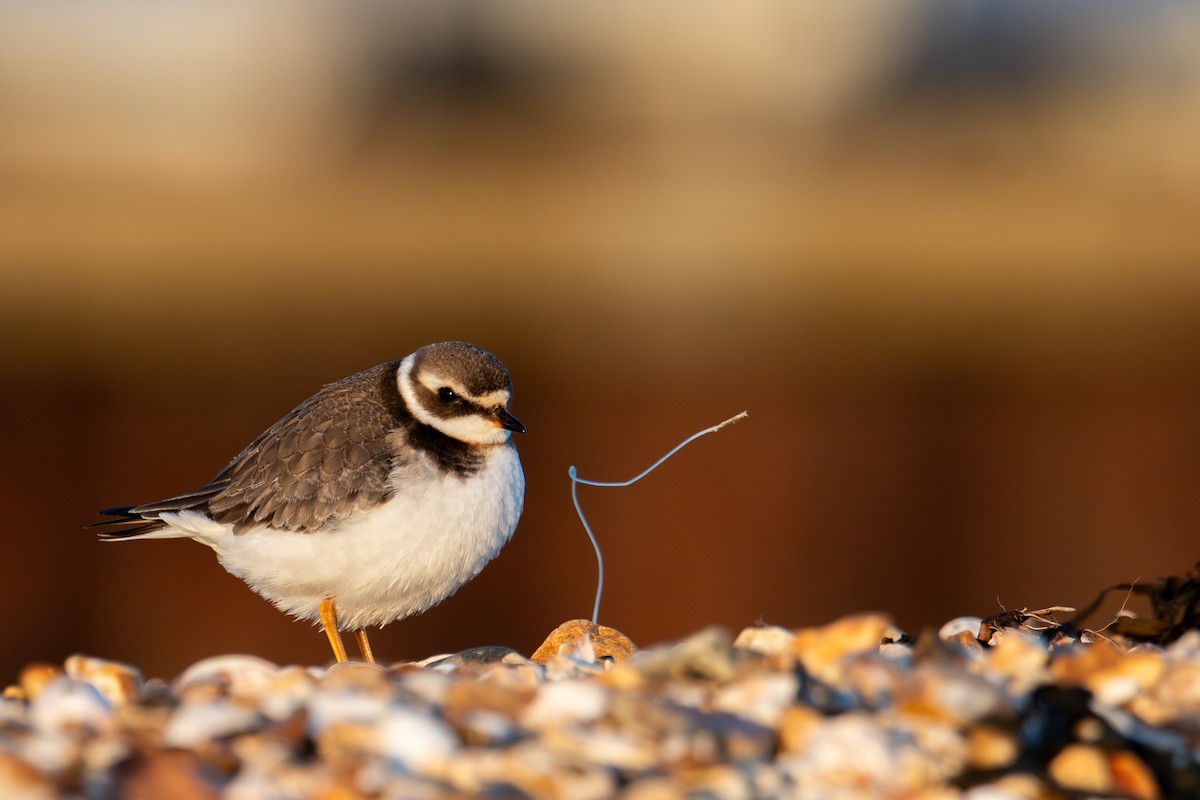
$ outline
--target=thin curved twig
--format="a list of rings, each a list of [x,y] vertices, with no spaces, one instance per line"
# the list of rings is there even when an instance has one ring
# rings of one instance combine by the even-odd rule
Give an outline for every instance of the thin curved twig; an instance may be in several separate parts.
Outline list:
[[[625,487],[637,482],[650,473],[684,447],[696,439],[748,417],[748,412],[744,411],[714,426],[700,431],[687,438],[643,471],[634,477],[625,481],[615,482],[600,482],[579,478],[575,466],[569,466],[568,474],[572,482],[571,489],[572,500],[580,520],[591,542],[596,555],[598,567],[598,582],[592,617],[593,624],[598,624],[598,615],[604,580],[604,567],[602,554],[596,538],[586,519],[579,502],[577,488],[579,484],[598,487]]]

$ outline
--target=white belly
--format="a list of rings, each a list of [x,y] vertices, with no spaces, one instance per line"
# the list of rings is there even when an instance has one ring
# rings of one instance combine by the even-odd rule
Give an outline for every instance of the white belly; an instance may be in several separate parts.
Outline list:
[[[525,479],[514,447],[506,446],[493,450],[484,468],[465,479],[450,475],[410,475],[397,482],[395,495],[384,505],[351,517],[336,528],[311,534],[258,528],[235,535],[230,528],[194,514],[162,515],[174,528],[214,548],[222,565],[282,610],[297,617],[316,620],[322,599],[334,597],[340,629],[348,630],[391,622],[423,611],[440,602],[481,571],[513,535],[522,507]]]

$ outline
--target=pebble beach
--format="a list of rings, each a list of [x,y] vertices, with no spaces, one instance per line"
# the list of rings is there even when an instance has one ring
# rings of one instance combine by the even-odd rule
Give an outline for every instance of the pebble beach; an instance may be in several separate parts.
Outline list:
[[[1057,621],[1066,608],[951,619],[939,630],[911,636],[878,612],[851,615],[811,629],[757,624],[738,632],[710,627],[678,641],[639,648],[617,631],[580,620],[565,623],[532,655],[497,646],[383,666],[352,662],[325,667],[276,665],[251,655],[220,655],[201,661],[170,680],[144,677],[134,665],[79,654],[60,664],[30,663],[5,691],[0,710],[0,798],[43,798],[454,798],[779,798],[947,800],[1163,799],[1200,798],[1200,629],[1174,630],[1151,643],[1113,629],[1142,630],[1155,620],[1126,615],[1124,624],[1094,631]]]

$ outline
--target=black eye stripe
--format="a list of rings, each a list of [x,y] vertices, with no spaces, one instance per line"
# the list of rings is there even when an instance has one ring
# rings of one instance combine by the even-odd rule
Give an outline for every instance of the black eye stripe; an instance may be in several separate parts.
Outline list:
[[[424,407],[434,416],[446,419],[467,416],[481,412],[471,399],[460,394],[449,386],[442,386],[435,389],[425,387],[419,402]]]

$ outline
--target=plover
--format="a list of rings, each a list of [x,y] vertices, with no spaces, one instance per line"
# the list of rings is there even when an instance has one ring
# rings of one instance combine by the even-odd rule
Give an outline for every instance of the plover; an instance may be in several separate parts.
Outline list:
[[[526,429],[507,409],[511,396],[510,374],[494,355],[468,342],[445,342],[424,346],[400,361],[386,363],[327,385],[261,434],[204,487],[158,502],[108,509],[99,513],[115,518],[96,523],[103,541],[189,537],[214,549],[222,566],[289,615],[321,623],[338,662],[347,660],[339,631],[353,630],[364,660],[374,662],[365,629],[417,614],[439,603],[480,572],[512,536],[523,506],[524,476],[511,435]]]

